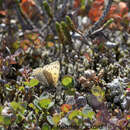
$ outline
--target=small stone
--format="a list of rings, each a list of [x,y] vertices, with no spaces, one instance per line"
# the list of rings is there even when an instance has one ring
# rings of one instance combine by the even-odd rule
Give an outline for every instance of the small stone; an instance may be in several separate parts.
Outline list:
[[[83,25],[86,25],[88,21],[88,17],[83,17],[82,22]]]
[[[78,55],[74,55],[74,59],[77,60],[78,60]]]
[[[10,22],[12,24],[16,24],[16,20],[15,19],[11,19]]]
[[[24,36],[24,33],[21,31],[18,33],[19,37]]]
[[[65,117],[61,119],[59,124],[62,126],[66,125],[64,126],[70,126],[70,122],[69,122],[68,118]]]
[[[2,23],[1,25],[0,23],[0,27],[4,27],[2,28],[6,27],[6,24]]]
[[[122,109],[126,109],[127,105],[127,102],[126,97],[121,104]]]
[[[117,46],[119,44],[112,42],[109,41],[105,42],[105,44],[108,48],[112,48]]]
[[[84,107],[85,106],[87,102],[86,97],[82,96],[79,96],[77,100],[76,98],[76,104],[78,108]]]
[[[84,72],[84,73],[87,79],[88,78],[93,78],[97,75],[96,74],[94,70],[92,70],[89,69]]]
[[[66,96],[66,104],[74,105],[75,103],[75,101],[74,96]]]
[[[97,97],[91,94],[90,93],[87,97],[87,102],[88,100],[89,105],[95,109],[101,109],[103,107],[103,103],[98,101]]]
[[[114,101],[114,103],[118,103],[120,100],[119,96],[115,96]]]

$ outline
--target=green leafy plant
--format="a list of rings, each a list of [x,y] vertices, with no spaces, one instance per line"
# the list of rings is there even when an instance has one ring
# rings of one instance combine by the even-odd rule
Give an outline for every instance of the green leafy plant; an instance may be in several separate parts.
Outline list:
[[[73,78],[70,76],[65,76],[61,79],[63,80],[61,81],[63,86],[69,88],[73,87],[74,83]]]
[[[44,109],[48,109],[54,105],[54,103],[50,100],[52,99],[46,98],[42,99],[40,99],[39,102],[39,106]]]
[[[25,84],[24,85],[31,87],[33,87],[37,85],[38,85],[39,81],[36,79],[31,79],[28,83],[27,81],[23,83]]]
[[[51,9],[46,0],[45,2],[44,0],[43,5],[44,7],[46,12],[51,19],[53,16]]]
[[[74,31],[76,30],[75,26],[73,22],[69,16],[66,16],[66,23],[69,29],[69,30]]]
[[[104,99],[105,92],[100,88],[102,87],[97,86],[93,86],[95,87],[92,87],[91,91],[93,95],[95,95],[100,102],[102,102]]]
[[[56,22],[56,30],[58,34],[60,42],[63,43],[64,43],[64,34],[61,24],[58,22]]]

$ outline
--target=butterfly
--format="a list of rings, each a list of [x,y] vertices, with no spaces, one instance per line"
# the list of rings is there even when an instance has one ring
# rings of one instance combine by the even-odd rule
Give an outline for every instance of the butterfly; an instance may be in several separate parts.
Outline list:
[[[59,78],[60,69],[60,65],[59,61],[54,61],[56,62],[53,62],[49,64],[44,66],[43,68],[41,67],[34,69],[32,75],[36,77],[39,81],[40,82],[45,84],[47,80],[47,83],[52,85],[55,86],[56,86]]]

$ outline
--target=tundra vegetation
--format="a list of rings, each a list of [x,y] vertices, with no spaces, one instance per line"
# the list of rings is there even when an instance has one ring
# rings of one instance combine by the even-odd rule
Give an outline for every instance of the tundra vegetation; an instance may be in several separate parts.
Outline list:
[[[130,46],[130,0],[0,0],[0,130],[126,130],[130,129]]]

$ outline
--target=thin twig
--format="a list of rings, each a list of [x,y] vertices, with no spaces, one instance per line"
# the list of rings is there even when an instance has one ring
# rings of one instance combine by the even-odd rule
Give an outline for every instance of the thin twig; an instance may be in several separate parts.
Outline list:
[[[40,31],[42,32],[45,31],[46,28],[50,25],[51,21],[52,20],[48,20],[48,23],[44,26],[42,27]]]
[[[16,11],[17,16],[20,23],[22,27],[22,30],[31,29],[33,28],[28,24],[26,23],[23,16],[17,3],[15,5],[14,3],[14,8]]]
[[[90,29],[85,36],[87,37],[87,36],[91,35],[91,34],[94,30],[98,28],[103,21],[107,15],[111,7],[113,0],[108,0],[107,6],[105,8],[102,15],[99,19]]]
[[[27,24],[28,22],[30,26],[31,24],[32,29],[36,30],[43,39],[44,37],[44,36],[40,29],[39,28],[38,29],[36,25],[35,27],[35,24],[30,20],[26,14],[23,15],[27,22]],[[18,6],[17,4],[16,8],[18,8],[20,10],[17,6]],[[22,15],[22,12],[21,13]]]
[[[47,14],[44,12],[46,12],[43,6],[43,2],[42,4],[43,1],[39,0],[37,0],[38,6],[36,3],[36,6],[38,9],[40,13],[44,18],[43,20],[45,20],[42,22],[47,22],[48,20]]]

